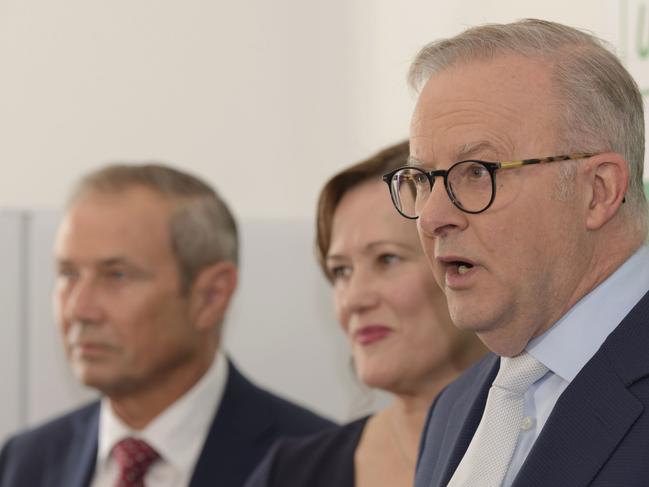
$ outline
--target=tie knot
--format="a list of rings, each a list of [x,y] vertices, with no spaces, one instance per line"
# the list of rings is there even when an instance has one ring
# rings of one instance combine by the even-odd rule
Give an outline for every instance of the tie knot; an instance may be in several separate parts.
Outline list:
[[[501,357],[499,371],[493,383],[493,385],[518,394],[524,394],[531,385],[545,375],[548,370],[543,364],[526,352],[512,358],[506,357]]]
[[[152,463],[159,458],[159,454],[147,443],[140,439],[129,437],[122,440],[115,445],[112,451],[113,457],[120,467],[120,481],[119,485],[129,486],[142,485],[142,480]]]

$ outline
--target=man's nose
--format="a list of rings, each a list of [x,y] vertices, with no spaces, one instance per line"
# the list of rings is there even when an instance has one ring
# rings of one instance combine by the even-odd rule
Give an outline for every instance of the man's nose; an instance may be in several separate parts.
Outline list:
[[[77,279],[68,294],[64,307],[64,315],[67,320],[72,322],[89,323],[95,323],[101,320],[102,312],[99,302],[98,289],[95,281],[88,277]]]
[[[441,177],[437,177],[426,200],[423,204],[417,223],[418,229],[421,236],[431,238],[442,237],[447,233],[459,229],[463,229],[467,223],[466,214],[454,205],[445,187]]]

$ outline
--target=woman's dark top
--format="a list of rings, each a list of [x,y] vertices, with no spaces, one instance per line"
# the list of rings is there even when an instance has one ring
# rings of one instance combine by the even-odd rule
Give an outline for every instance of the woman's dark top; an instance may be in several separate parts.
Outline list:
[[[279,440],[248,480],[246,487],[354,487],[354,455],[368,418],[368,417],[307,437]]]

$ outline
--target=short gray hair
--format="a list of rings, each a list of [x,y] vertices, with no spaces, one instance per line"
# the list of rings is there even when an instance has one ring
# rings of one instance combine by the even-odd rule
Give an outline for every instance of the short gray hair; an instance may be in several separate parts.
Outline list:
[[[630,178],[626,199],[636,217],[640,215],[645,233],[647,204],[643,188],[643,173],[645,146],[643,99],[636,83],[606,42],[589,33],[557,23],[533,19],[528,19],[508,24],[490,24],[471,28],[452,38],[439,40],[426,45],[418,54],[410,67],[408,79],[412,88],[418,93],[431,76],[451,66],[473,61],[489,59],[499,55],[511,53],[548,60],[553,66],[552,78],[556,87],[558,99],[564,108],[559,114],[562,151],[599,152],[610,150],[623,155],[629,164]]]
[[[201,269],[218,261],[229,261],[238,264],[238,234],[235,220],[230,210],[213,188],[199,178],[168,166],[156,163],[139,165],[121,164],[111,164],[85,175],[76,185],[69,200],[68,205],[72,204],[86,193],[95,191],[111,193],[117,193],[136,187],[145,187],[174,202],[175,206],[171,216],[170,225],[171,246],[177,261],[180,277],[181,290],[186,293]]]

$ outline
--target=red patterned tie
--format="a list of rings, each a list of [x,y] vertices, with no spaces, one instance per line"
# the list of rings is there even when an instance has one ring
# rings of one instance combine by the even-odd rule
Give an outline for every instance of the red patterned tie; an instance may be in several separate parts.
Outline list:
[[[130,437],[122,440],[114,446],[112,453],[114,458],[120,467],[120,474],[115,487],[144,487],[144,483],[143,479],[152,463],[159,458],[159,454],[149,445],[145,441],[135,438]]]

